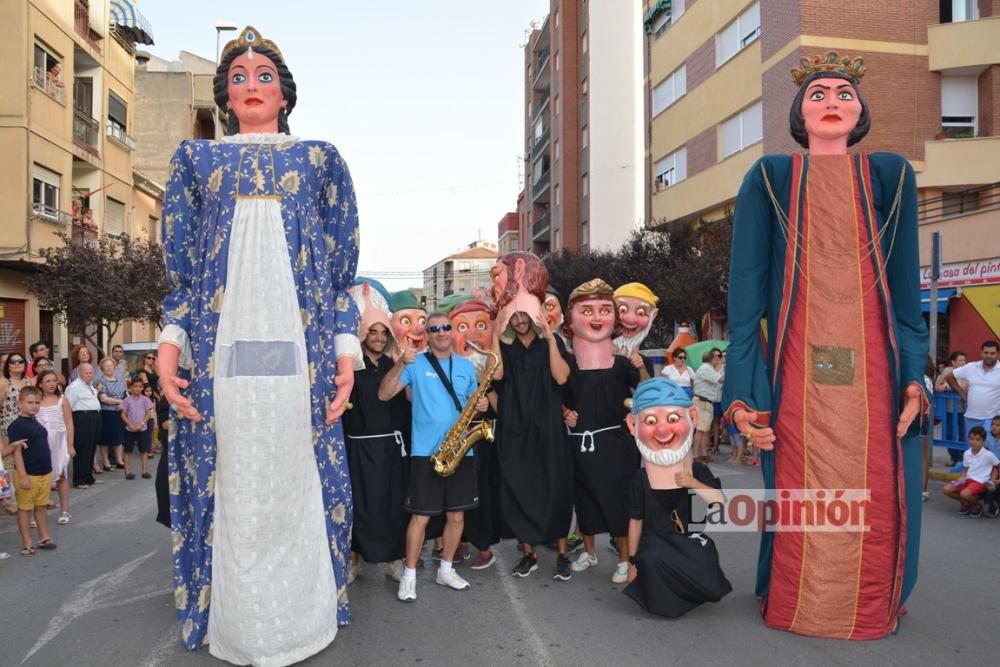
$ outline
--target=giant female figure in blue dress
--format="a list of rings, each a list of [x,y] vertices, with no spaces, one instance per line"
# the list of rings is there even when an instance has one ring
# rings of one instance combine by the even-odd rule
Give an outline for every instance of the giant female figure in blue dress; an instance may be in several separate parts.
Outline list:
[[[349,618],[345,585],[352,512],[350,485],[340,418],[352,389],[354,369],[361,367],[357,308],[347,292],[355,276],[359,238],[355,196],[346,164],[332,144],[290,137],[287,119],[296,102],[295,84],[278,47],[249,26],[222,53],[214,84],[216,101],[228,114],[228,135],[217,141],[184,141],[173,157],[163,212],[163,235],[170,292],[164,303],[164,327],[159,346],[161,389],[183,418],[168,453],[176,608],[187,648],[195,649],[207,642],[213,655],[236,664],[285,665],[303,660],[326,647]]]
[[[855,532],[780,531],[763,534],[756,587],[767,625],[807,635],[854,639],[880,639],[894,630],[916,580],[921,512],[921,455],[916,418],[929,403],[922,382],[928,342],[920,307],[916,181],[907,159],[890,153],[847,153],[847,148],[865,138],[872,122],[859,85],[865,70],[863,61],[830,53],[803,61],[793,74],[799,89],[790,109],[790,132],[809,154],[764,156],[747,174],[739,193],[735,212],[728,312],[731,336],[723,398],[728,417],[763,450],[762,466],[766,488],[831,492],[840,489],[869,491],[868,524]],[[768,341],[760,345],[760,319],[766,318]]]

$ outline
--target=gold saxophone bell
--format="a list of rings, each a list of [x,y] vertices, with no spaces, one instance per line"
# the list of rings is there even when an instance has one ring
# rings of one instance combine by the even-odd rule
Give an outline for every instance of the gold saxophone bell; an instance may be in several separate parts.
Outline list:
[[[469,429],[470,424],[477,413],[476,404],[489,390],[493,376],[500,363],[499,357],[495,352],[483,349],[472,343],[468,343],[469,347],[482,354],[488,355],[490,359],[477,388],[470,397],[460,414],[458,419],[446,434],[441,444],[430,458],[436,473],[444,477],[453,475],[469,450],[476,442],[482,439],[492,442],[495,436],[491,425],[485,420],[476,426]]]

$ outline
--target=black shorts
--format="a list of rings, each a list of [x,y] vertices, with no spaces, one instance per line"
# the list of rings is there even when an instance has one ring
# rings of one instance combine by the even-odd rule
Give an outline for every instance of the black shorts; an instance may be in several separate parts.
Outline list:
[[[149,453],[151,450],[151,433],[147,431],[136,432],[125,430],[124,435],[124,453],[132,453],[136,448],[142,453]]]
[[[436,516],[449,511],[464,511],[476,508],[479,504],[478,491],[478,482],[474,460],[470,457],[461,463],[454,474],[448,477],[442,477],[435,472],[429,457],[410,457],[409,479],[403,508],[409,513],[430,516]]]

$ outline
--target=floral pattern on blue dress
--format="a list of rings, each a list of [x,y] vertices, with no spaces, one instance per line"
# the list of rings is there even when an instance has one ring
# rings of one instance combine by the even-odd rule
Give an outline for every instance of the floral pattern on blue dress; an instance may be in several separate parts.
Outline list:
[[[336,393],[336,335],[356,335],[360,321],[356,305],[347,292],[355,276],[359,245],[356,199],[348,168],[335,147],[325,142],[289,140],[284,143],[230,143],[199,140],[183,142],[174,155],[164,203],[162,225],[168,281],[172,291],[164,301],[164,326],[175,325],[187,334],[193,364],[178,374],[191,383],[186,392],[203,417],[199,424],[182,419],[168,453],[175,601],[186,648],[197,649],[206,639],[212,576],[212,535],[216,446],[213,398],[215,339],[225,291],[229,240],[237,197],[266,197],[279,199],[286,240],[300,307],[310,373],[313,444],[321,482],[332,565],[338,588],[338,624],[345,625],[351,620],[345,588],[353,506],[341,424],[325,425],[327,405]]]

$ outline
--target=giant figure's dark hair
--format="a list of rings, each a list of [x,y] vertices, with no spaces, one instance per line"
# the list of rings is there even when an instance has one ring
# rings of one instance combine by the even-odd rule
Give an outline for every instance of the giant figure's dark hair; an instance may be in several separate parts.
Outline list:
[[[213,81],[213,87],[214,99],[219,108],[227,114],[227,123],[226,134],[231,135],[239,133],[239,119],[228,107],[229,96],[228,88],[229,69],[234,59],[245,53],[248,47],[238,47],[227,53],[218,65]],[[254,53],[264,56],[273,61],[276,66],[281,90],[286,106],[279,111],[278,122],[278,131],[282,133],[289,133],[288,116],[292,111],[296,103],[296,85],[291,73],[278,53],[268,48],[261,46],[254,46]]]
[[[854,129],[849,133],[847,146],[852,146],[862,140],[869,133],[871,126],[871,119],[869,109],[860,90],[858,83],[851,78],[838,72],[817,72],[808,76],[799,88],[799,90],[792,103],[789,114],[790,132],[792,137],[804,148],[809,149],[809,142],[805,127],[805,121],[801,110],[807,89],[813,80],[824,78],[842,79],[851,83],[861,107],[861,111],[858,122]]]

